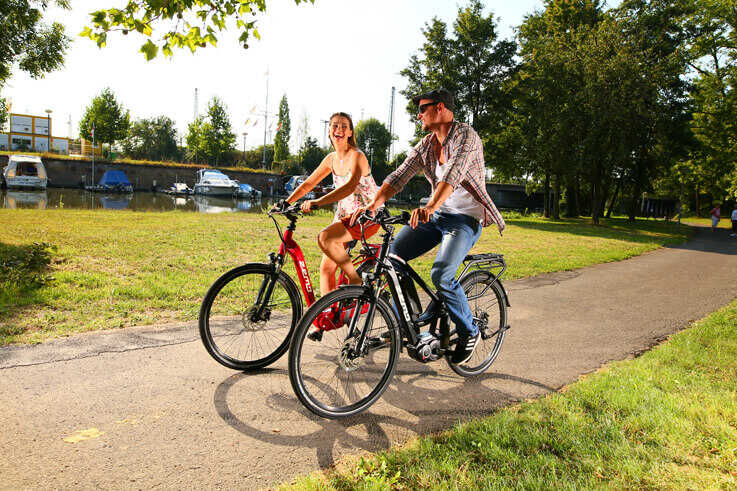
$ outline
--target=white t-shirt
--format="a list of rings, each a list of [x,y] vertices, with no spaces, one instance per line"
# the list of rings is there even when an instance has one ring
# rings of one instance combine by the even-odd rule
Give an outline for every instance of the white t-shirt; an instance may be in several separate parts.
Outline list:
[[[733,210],[733,211],[731,215],[731,220],[736,221],[737,221],[737,209]]]
[[[471,216],[481,221],[484,217],[484,208],[482,204],[474,199],[473,196],[465,189],[460,185],[455,187],[449,198],[437,210],[449,213],[463,214]],[[443,176],[445,167],[436,161],[435,173],[439,181]]]

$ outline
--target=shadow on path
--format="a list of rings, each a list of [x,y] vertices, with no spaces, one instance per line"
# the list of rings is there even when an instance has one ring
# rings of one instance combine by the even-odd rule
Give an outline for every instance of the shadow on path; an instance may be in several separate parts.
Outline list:
[[[537,392],[552,392],[554,388],[532,380],[499,373],[488,373],[477,377],[464,379],[451,374],[440,374],[428,367],[415,367],[413,361],[402,360],[388,389],[374,406],[379,412],[383,404],[391,405],[408,414],[405,418],[374,413],[371,408],[366,412],[349,418],[334,420],[320,418],[302,407],[290,390],[273,389],[266,395],[265,406],[271,411],[283,414],[283,422],[306,419],[311,423],[302,426],[311,427],[318,425],[319,429],[291,435],[261,430],[248,422],[253,419],[235,415],[228,402],[228,394],[235,385],[246,381],[252,376],[260,376],[266,374],[287,378],[289,374],[284,370],[274,369],[257,372],[235,374],[222,381],[214,391],[213,402],[218,415],[230,426],[242,434],[269,444],[298,449],[314,449],[320,468],[332,466],[336,461],[335,448],[348,447],[371,452],[387,448],[393,443],[381,425],[388,424],[405,429],[409,433],[423,434],[448,428],[450,422],[487,415],[496,409],[519,400],[508,393],[487,387],[482,382],[489,380],[504,380],[535,387]]]

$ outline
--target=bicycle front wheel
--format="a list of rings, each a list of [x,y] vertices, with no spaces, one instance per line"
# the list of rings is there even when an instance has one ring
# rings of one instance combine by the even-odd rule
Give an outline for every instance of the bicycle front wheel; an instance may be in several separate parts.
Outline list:
[[[486,370],[496,359],[499,353],[506,334],[507,316],[507,307],[501,287],[497,281],[493,281],[493,276],[484,271],[475,271],[462,278],[461,283],[468,298],[471,311],[475,321],[481,332],[481,336],[472,357],[466,362],[462,364],[453,364],[448,357],[448,365],[458,374],[466,377],[478,375]]]
[[[248,264],[229,271],[216,280],[207,293],[201,305],[199,320],[200,336],[207,351],[214,359],[226,367],[238,370],[251,370],[264,367],[274,362],[286,352],[294,329],[302,313],[302,303],[300,294],[295,284],[283,271],[273,280],[271,266],[267,264]],[[269,295],[268,290],[272,281],[274,286]]]
[[[289,373],[291,384],[299,400],[313,413],[326,418],[336,418],[352,416],[366,409],[382,395],[392,377],[399,353],[400,338],[392,310],[388,303],[380,298],[376,304],[373,322],[367,326],[368,304],[377,301],[367,295],[364,288],[359,286],[344,286],[324,296],[309,308],[298,324],[293,338],[289,356]],[[307,337],[315,320],[324,315],[331,315],[335,329],[323,331],[321,341],[315,341]],[[361,350],[358,346],[359,337],[365,326],[366,337]],[[349,327],[353,316],[357,317],[353,333]]]

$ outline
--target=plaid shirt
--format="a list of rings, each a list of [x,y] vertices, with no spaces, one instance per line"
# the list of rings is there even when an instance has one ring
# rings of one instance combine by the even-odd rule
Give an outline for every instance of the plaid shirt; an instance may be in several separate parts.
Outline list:
[[[481,223],[485,227],[495,222],[501,235],[505,227],[505,222],[487,192],[485,184],[485,166],[481,139],[471,126],[454,120],[442,147],[445,158],[444,170],[441,178],[437,179],[435,170],[438,160],[434,150],[434,142],[438,140],[433,133],[428,134],[411,150],[405,162],[387,177],[384,182],[398,192],[404,187],[409,180],[421,170],[432,186],[432,191],[434,194],[439,181],[446,182],[455,188],[460,185],[469,192],[474,199],[484,206],[484,218]]]

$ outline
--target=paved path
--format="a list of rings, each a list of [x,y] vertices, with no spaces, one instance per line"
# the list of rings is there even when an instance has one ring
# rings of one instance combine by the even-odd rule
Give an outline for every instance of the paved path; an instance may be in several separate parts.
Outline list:
[[[549,393],[612,360],[624,359],[647,348],[734,299],[737,291],[737,240],[728,237],[726,230],[699,229],[695,239],[683,246],[664,249],[625,261],[509,282],[512,326],[499,359],[486,374],[474,379],[461,379],[442,362],[422,366],[403,355],[394,381],[381,400],[367,413],[342,422],[316,419],[299,405],[291,391],[284,359],[261,373],[248,375],[227,370],[208,357],[192,325],[139,328],[82,335],[33,347],[16,347],[0,349],[0,411],[3,423],[0,441],[0,488],[153,488],[259,488],[286,481],[299,474],[330,465],[344,455],[380,449],[415,436],[451,426],[454,422],[488,413],[511,402]]]

